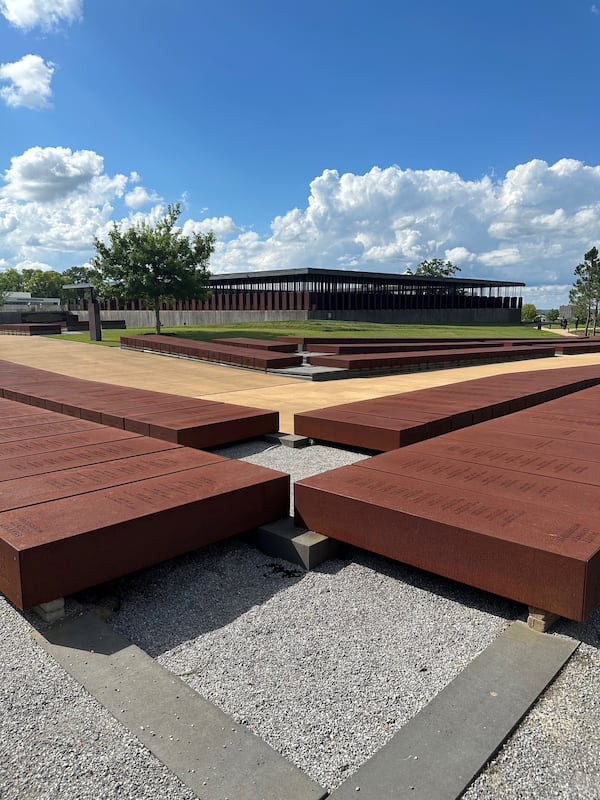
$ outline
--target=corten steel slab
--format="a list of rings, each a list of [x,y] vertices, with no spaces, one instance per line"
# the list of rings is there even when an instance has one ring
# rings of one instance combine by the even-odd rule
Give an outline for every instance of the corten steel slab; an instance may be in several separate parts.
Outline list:
[[[552,477],[529,474],[494,464],[485,466],[447,456],[445,439],[439,441],[438,453],[423,452],[420,446],[394,451],[365,460],[363,468],[421,480],[428,484],[438,484],[456,489],[460,497],[465,490],[504,499],[509,507],[516,500],[539,506],[542,513],[546,513],[546,509],[553,508],[568,514],[573,512],[574,498],[578,513],[593,516],[600,508],[600,487],[588,483],[566,480],[556,476]]]
[[[281,340],[266,340],[255,339],[248,337],[233,337],[231,338],[225,338],[213,339],[212,343],[216,345],[225,345],[229,347],[239,347],[280,352],[297,353],[299,347],[294,343],[288,342]]]
[[[585,460],[562,452],[559,456],[544,455],[524,449],[518,450],[504,445],[502,441],[495,444],[460,441],[452,433],[444,437],[443,452],[445,457],[455,459],[461,463],[509,469],[522,473],[561,479],[565,481],[600,486],[600,461]],[[440,450],[440,443],[435,441],[427,441],[419,444],[419,453],[436,457]]]
[[[475,349],[426,350],[418,353],[389,353],[385,355],[375,354],[353,355],[338,355],[310,356],[310,363],[315,366],[330,366],[349,370],[356,369],[370,369],[407,366],[418,364],[447,363],[462,363],[472,361],[482,361],[511,360],[519,358],[529,358],[550,357],[554,356],[554,349],[550,347],[524,348],[519,347],[491,349],[479,347]]]
[[[160,453],[180,449],[178,445],[147,437],[136,436],[131,438],[69,449],[63,449],[33,456],[0,459],[0,481],[6,481],[28,476],[39,475],[111,461],[126,459],[136,456],[153,453]]]
[[[47,420],[54,419],[54,413],[45,409],[40,409],[22,404],[14,401],[2,400],[2,404],[10,404],[10,408],[6,405],[0,405],[0,425],[3,428],[10,426],[18,427],[39,424]],[[64,420],[63,416],[59,417]]]
[[[243,462],[226,460],[196,468],[107,489],[0,513],[0,591],[22,610],[106,581],[258,526],[288,514],[290,476]]]
[[[542,456],[556,456],[568,459],[572,456],[589,461],[600,461],[600,445],[580,442],[569,443],[565,440],[558,440],[551,435],[546,437],[506,431],[500,433],[487,427],[487,423],[455,431],[448,435],[453,437],[453,441],[469,443],[478,445],[482,443],[487,445],[500,446],[520,451],[524,451]]]
[[[452,408],[456,414],[461,404],[472,413],[472,420],[474,425],[492,417],[499,417],[547,401],[554,396],[563,396],[600,382],[600,368],[595,366],[525,373],[508,376],[497,376],[464,382],[446,387],[438,387],[380,398],[376,401],[363,401],[298,413],[294,416],[294,429],[296,434],[318,439],[375,450],[388,450],[398,446],[393,431],[386,440],[380,419],[372,428],[372,436],[369,432],[369,424],[365,413],[360,436],[357,438],[355,416],[346,428],[344,421],[344,413],[357,414],[367,408],[366,403],[397,404],[399,416],[404,413],[410,418],[410,412],[402,410],[420,406],[425,411],[438,409],[437,418],[445,419]],[[458,428],[468,423],[468,415],[462,418],[455,417],[453,425]]]
[[[563,440],[564,446],[575,447],[579,443],[600,445],[600,433],[595,426],[591,425],[559,423],[557,419],[555,423],[536,420],[531,418],[530,412],[524,411],[517,415],[511,415],[507,418],[494,420],[487,423],[490,431],[495,432],[500,438],[505,432],[518,435],[523,434],[541,437],[551,437],[558,440]]]
[[[551,404],[543,404],[536,408],[523,412],[522,420],[535,425],[552,425],[558,428],[574,428],[587,431],[590,437],[589,441],[594,441],[600,434],[600,422],[596,411],[592,411],[589,407],[585,409],[580,409],[582,413],[572,413],[568,410],[555,409]],[[577,399],[571,405],[576,409]],[[600,395],[597,400],[600,401]]]
[[[0,324],[0,333],[9,333],[25,335],[36,335],[61,334],[61,322],[57,323],[14,323]]]
[[[600,342],[597,341],[593,342],[562,342],[556,345],[557,352],[565,354],[577,354],[589,352],[597,352],[600,348]]]
[[[515,500],[508,503],[491,495],[465,490],[458,493],[454,488],[353,465],[295,483],[297,518],[311,530],[478,588],[579,621],[583,621],[600,602],[600,525],[596,514],[566,513]]]
[[[211,418],[206,424],[200,426],[187,421],[182,417],[179,422],[176,418],[166,420],[159,416],[150,425],[148,435],[190,447],[200,448],[215,447],[222,444],[253,438],[279,430],[279,417],[278,412],[261,411],[243,406],[229,406],[221,412],[215,410]]]
[[[340,442],[355,447],[385,451],[415,443],[428,437],[427,424],[408,420],[403,421],[366,414],[360,414],[334,408],[324,409],[318,416],[310,417],[306,414],[295,414],[295,433],[324,441]]]
[[[141,413],[156,413],[170,411],[192,411],[197,409],[215,405],[217,401],[205,401],[188,398],[181,397],[174,401],[156,402],[156,400],[149,402],[128,402],[118,405],[115,410],[108,412],[102,412],[101,417],[101,423],[107,425],[124,428],[126,419]]]
[[[491,341],[485,344],[474,340],[466,342],[443,342],[437,343],[431,340],[425,343],[421,342],[391,344],[393,343],[364,343],[344,344],[340,343],[332,344],[308,344],[307,348],[308,352],[329,353],[337,355],[356,354],[414,352],[444,350],[452,349],[501,347],[505,346],[502,341]]]
[[[188,448],[179,448],[169,451],[142,455],[103,463],[77,467],[39,475],[0,482],[0,512],[6,511],[69,497],[78,496],[82,503],[86,504],[86,493],[199,467],[220,462],[227,459],[208,453]]]
[[[3,444],[0,450],[0,460],[8,459],[17,457],[27,459],[34,455],[56,452],[63,449],[85,447],[101,443],[113,442],[125,439],[136,438],[137,434],[114,428],[101,427],[89,431],[66,434]]]
[[[190,416],[171,418],[174,426],[170,429],[167,417],[163,417],[151,435],[193,447],[212,447],[277,431],[280,425],[277,412],[194,398],[184,398],[174,395],[106,384],[63,376],[56,377],[51,373],[33,368],[12,365],[8,362],[0,362],[0,369],[7,363],[10,368],[0,373],[0,386],[4,395],[24,403],[51,403],[54,410],[86,421],[113,425],[117,428],[128,428],[150,436],[149,424],[140,426],[126,413],[127,409],[133,409],[132,417],[141,414],[144,423],[146,414],[173,409],[173,414],[188,412],[199,415],[195,421]],[[213,419],[205,413],[208,408],[213,408]]]
[[[4,445],[10,442],[43,438],[70,433],[83,431],[94,430],[92,424],[80,419],[74,419],[65,418],[63,415],[57,414],[54,418],[45,422],[32,425],[25,425],[16,427],[0,424],[0,446],[4,447]]]
[[[143,349],[182,355],[187,357],[233,364],[263,370],[302,365],[302,356],[287,353],[277,352],[248,347],[244,348],[223,343],[199,342],[182,338],[166,341],[153,336],[138,337],[143,340],[142,345]],[[137,337],[121,337],[121,343],[125,346],[139,346],[131,341]]]

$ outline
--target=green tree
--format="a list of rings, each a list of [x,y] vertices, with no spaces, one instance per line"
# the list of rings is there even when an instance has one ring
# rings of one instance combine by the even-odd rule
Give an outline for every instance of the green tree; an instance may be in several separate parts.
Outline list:
[[[535,305],[531,303],[525,303],[522,307],[521,318],[522,322],[534,322],[538,314],[537,309]]]
[[[593,316],[593,336],[596,332],[597,320],[600,297],[600,261],[597,247],[592,247],[584,256],[584,261],[577,266],[574,272],[576,280],[569,294],[570,302],[575,305],[579,315],[585,317],[585,336],[588,336],[590,323]]]
[[[64,280],[62,274],[53,270],[29,269],[22,269],[23,291],[30,292],[33,297],[58,297],[62,299],[64,295],[62,287]]]
[[[168,206],[167,214],[153,225],[143,222],[121,231],[115,222],[110,232],[108,245],[95,238],[94,243],[97,254],[90,262],[114,297],[129,300],[142,299],[155,310],[156,332],[160,333],[160,308],[162,303],[187,298],[204,299],[208,294],[208,261],[214,249],[214,233],[194,234],[188,238],[175,225],[181,213],[180,203]]]
[[[549,309],[546,314],[546,318],[550,323],[555,322],[559,320],[559,310],[557,309]]]
[[[444,277],[451,277],[462,270],[460,267],[453,264],[449,261],[444,262],[442,259],[434,258],[434,259],[422,261],[417,267],[414,272],[408,268],[407,274],[422,275],[422,276],[443,278]]]
[[[23,286],[23,277],[21,273],[14,268],[10,268],[0,273],[0,292],[4,293],[11,292],[26,291]]]

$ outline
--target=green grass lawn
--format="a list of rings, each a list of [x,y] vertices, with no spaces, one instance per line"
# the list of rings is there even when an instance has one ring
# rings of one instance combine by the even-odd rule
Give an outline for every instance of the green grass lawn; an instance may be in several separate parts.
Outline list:
[[[287,336],[349,337],[450,338],[528,338],[537,339],[552,338],[555,334],[549,331],[539,331],[534,327],[522,325],[410,325],[316,320],[243,323],[235,323],[224,325],[214,325],[171,327],[164,326],[162,332],[175,334],[182,337],[204,341],[210,341],[215,338],[234,337],[251,337],[259,339],[277,338]],[[91,343],[107,346],[120,346],[120,336],[154,332],[152,327],[121,330],[106,330],[102,332],[103,341]],[[62,341],[74,341],[90,343],[89,332],[51,336]]]

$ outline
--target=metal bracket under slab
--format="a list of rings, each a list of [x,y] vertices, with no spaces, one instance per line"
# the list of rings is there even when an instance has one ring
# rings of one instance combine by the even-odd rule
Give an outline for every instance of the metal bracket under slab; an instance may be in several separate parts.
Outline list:
[[[331,538],[302,527],[296,526],[292,518],[288,517],[261,526],[247,533],[244,538],[251,544],[270,556],[280,558],[301,566],[308,570],[313,569],[328,559],[339,556],[343,545],[339,542]]]

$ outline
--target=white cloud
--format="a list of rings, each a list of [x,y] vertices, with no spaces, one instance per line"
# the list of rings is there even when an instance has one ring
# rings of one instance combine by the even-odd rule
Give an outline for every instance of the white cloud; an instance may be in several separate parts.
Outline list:
[[[343,174],[329,169],[312,181],[305,209],[294,209],[274,219],[268,237],[243,232],[228,242],[219,244],[212,259],[212,271],[220,272],[311,266],[404,272],[407,267],[414,268],[420,261],[436,257],[448,259],[462,268],[460,275],[528,283],[525,294],[555,281],[565,303],[574,268],[586,250],[600,237],[600,166],[588,166],[573,159],[562,159],[551,166],[540,159],[517,166],[502,177],[468,181],[453,173],[440,170],[404,170],[396,166],[383,169],[376,167],[363,175]]]
[[[19,271],[26,269],[46,271],[51,271],[52,267],[46,263],[38,261],[33,261],[29,259],[25,259],[27,260],[17,262],[14,267]]]
[[[156,193],[152,192],[149,193],[144,187],[138,185],[131,191],[126,194],[124,198],[127,207],[132,208],[138,208],[158,202],[161,198]],[[138,173],[133,173],[129,180],[133,180],[136,182],[140,179]]]
[[[22,107],[39,110],[49,106],[52,93],[50,85],[54,71],[54,65],[50,62],[46,62],[38,55],[29,54],[22,57],[20,61],[0,64],[0,83],[7,82],[7,86],[0,87],[0,96],[9,107]]]
[[[114,203],[121,200],[128,184],[127,176],[118,174],[111,176],[104,172],[103,157],[92,151],[74,151],[63,147],[47,148],[34,147],[13,158],[4,176],[5,185],[0,191],[0,255],[11,267],[28,262],[40,262],[54,269],[61,269],[87,260],[91,254],[93,238],[114,215]]]
[[[0,12],[12,25],[25,31],[38,27],[44,30],[54,30],[63,23],[70,24],[82,18],[82,0],[0,0]]]
[[[486,278],[528,283],[523,296],[541,307],[555,307],[567,301],[575,267],[592,244],[600,244],[600,166],[588,166],[572,159],[562,159],[552,166],[538,159],[518,166],[492,181],[488,176],[471,182],[452,172],[376,167],[361,175],[327,170],[311,182],[306,204],[275,217],[267,236],[242,228],[229,216],[181,220],[183,233],[214,231],[218,239],[210,265],[213,273],[303,267],[329,267],[402,273],[428,258],[448,259],[462,268],[460,277]],[[33,148],[12,159],[0,197],[0,256],[9,266],[29,259],[62,268],[91,258],[93,237],[107,235],[118,206],[125,215],[119,222],[125,226],[144,219],[152,224],[167,211],[157,195],[141,186],[138,173],[107,175],[102,157],[93,151],[72,151],[67,148]],[[136,204],[142,200],[156,204],[146,212]]]
[[[6,185],[0,194],[17,200],[46,202],[63,201],[66,196],[76,192],[93,190],[96,195],[101,192],[122,194],[128,179],[120,174],[113,179],[108,179],[103,173],[103,158],[93,151],[85,150],[73,151],[69,148],[59,147],[32,147],[19,156],[11,158],[11,165],[5,174]]]
[[[205,218],[199,221],[188,220],[183,224],[182,229],[185,236],[190,236],[195,233],[205,234],[210,231],[214,232],[216,238],[222,240],[232,235],[241,233],[243,229],[236,225],[230,216],[218,217]]]

